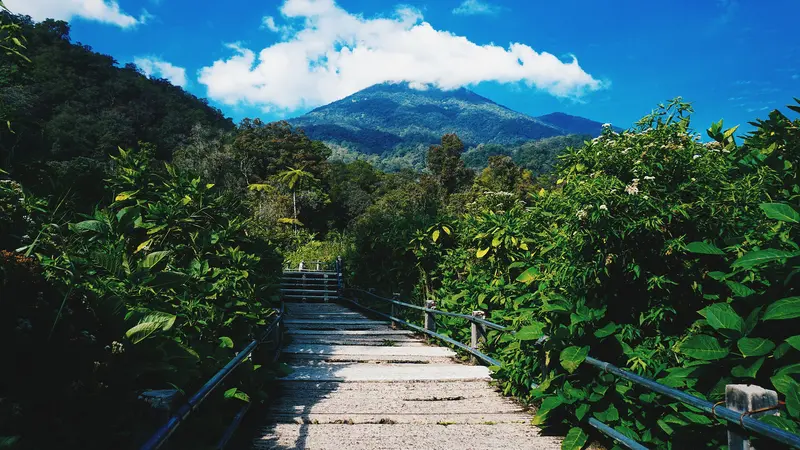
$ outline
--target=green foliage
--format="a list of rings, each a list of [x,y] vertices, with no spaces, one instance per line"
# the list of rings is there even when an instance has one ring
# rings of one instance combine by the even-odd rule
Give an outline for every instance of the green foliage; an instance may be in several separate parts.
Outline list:
[[[175,386],[186,392],[197,389],[270,321],[280,265],[275,249],[248,236],[248,212],[236,201],[199,179],[167,165],[162,173],[154,169],[149,151],[121,149],[112,159],[115,170],[107,181],[113,203],[99,206],[91,215],[74,217],[71,223],[48,226],[53,214],[46,202],[35,200],[14,182],[0,182],[0,227],[16,231],[8,236],[12,241],[18,233],[38,231],[40,237],[27,245],[21,236],[12,246],[31,253],[36,259],[5,251],[0,256],[0,337],[5,343],[2,359],[19,361],[17,367],[0,375],[0,385],[16,387],[2,394],[9,401],[0,404],[0,435],[19,435],[25,448],[38,448],[57,441],[68,447],[99,448],[126,446],[138,424],[135,418],[144,406],[136,400],[136,393],[146,389],[168,389]],[[252,359],[227,382],[235,399],[246,401],[259,390]],[[53,404],[60,410],[90,411],[84,414],[51,415]],[[45,434],[31,432],[44,425],[51,431]],[[120,414],[110,415],[108,405],[113,405]]]
[[[581,363],[590,355],[715,402],[723,397],[725,384],[740,382],[772,387],[785,396],[790,417],[797,421],[800,404],[795,395],[800,374],[797,331],[800,318],[797,285],[800,256],[798,240],[800,124],[775,111],[739,144],[734,137],[736,128],[725,129],[720,121],[707,130],[713,141],[703,144],[690,128],[691,105],[677,99],[658,108],[626,132],[606,128],[601,136],[564,151],[551,181],[538,179],[539,191],[525,195],[512,191],[506,200],[489,189],[496,186],[508,189],[525,177],[524,171],[511,175],[507,157],[494,158],[494,165],[477,178],[474,192],[445,196],[435,215],[420,223],[406,255],[387,240],[374,250],[395,263],[362,285],[392,288],[391,281],[409,288],[407,255],[414,254],[419,269],[416,293],[435,298],[438,308],[456,312],[486,311],[489,319],[518,329],[515,335],[490,332],[487,351],[504,362],[496,373],[505,392],[540,405],[533,422],[567,432],[566,448],[582,448],[595,431],[586,424],[587,417],[596,417],[623,434],[656,448],[719,447],[724,440],[724,427],[713,427],[714,421],[682,404],[647,391]],[[469,334],[461,321],[444,319],[439,326],[450,336],[465,342]],[[452,234],[434,233],[437,223],[446,223]],[[358,230],[376,237],[380,227]],[[780,427],[796,428],[798,424],[787,419]]]
[[[461,140],[454,134],[447,134],[442,137],[441,141],[441,145],[431,146],[427,155],[427,167],[430,172],[447,193],[451,193],[462,189],[471,182],[474,175],[472,171],[466,168],[461,156],[464,150],[464,146]]]
[[[0,63],[0,85],[3,91],[0,113],[4,130],[0,134],[0,167],[6,168],[16,180],[39,194],[50,193],[54,187],[58,193],[69,192],[81,201],[75,201],[75,208],[90,206],[99,201],[104,192],[102,183],[117,147],[134,148],[146,141],[156,146],[158,159],[169,160],[174,152],[186,139],[195,125],[230,130],[234,125],[218,110],[165,80],[149,79],[131,64],[119,68],[113,58],[95,52],[88,46],[71,42],[69,25],[63,21],[47,20],[34,24],[29,17],[0,12],[5,34],[15,43],[3,52],[22,51],[29,62],[15,55],[4,55]],[[11,130],[6,130],[6,121],[12,122]]]

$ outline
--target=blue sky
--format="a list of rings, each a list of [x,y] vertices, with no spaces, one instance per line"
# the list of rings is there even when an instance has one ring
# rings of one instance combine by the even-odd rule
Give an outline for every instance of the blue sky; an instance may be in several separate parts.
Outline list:
[[[169,77],[199,97],[207,97],[234,120],[257,116],[269,121],[299,115],[315,106],[340,98],[372,83],[394,77],[449,87],[466,84],[477,93],[531,116],[560,111],[626,127],[662,101],[680,95],[695,105],[695,128],[701,130],[722,117],[727,125],[744,124],[800,97],[800,42],[795,38],[800,0],[769,0],[769,7],[756,0],[676,0],[669,2],[570,0],[406,0],[401,2],[370,0],[207,1],[203,0],[107,0],[99,7],[88,0],[60,0],[59,7],[49,0],[5,0],[10,9],[41,19],[45,16],[71,20],[73,38],[123,63],[135,61],[154,75]],[[311,54],[312,64],[302,55]]]

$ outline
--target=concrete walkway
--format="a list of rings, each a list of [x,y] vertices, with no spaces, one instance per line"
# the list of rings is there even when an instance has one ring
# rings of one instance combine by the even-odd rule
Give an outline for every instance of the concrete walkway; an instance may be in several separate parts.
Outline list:
[[[489,384],[490,376],[487,367],[460,364],[454,360],[455,353],[447,348],[429,346],[409,331],[392,329],[387,322],[372,320],[355,311],[336,304],[324,303],[287,303],[286,325],[291,341],[284,349],[284,357],[295,371],[280,381],[280,397],[273,401],[262,428],[251,449],[372,450],[376,449],[451,450],[506,449],[560,449],[561,438],[540,436],[537,428],[530,425],[530,416],[523,408],[502,396]]]

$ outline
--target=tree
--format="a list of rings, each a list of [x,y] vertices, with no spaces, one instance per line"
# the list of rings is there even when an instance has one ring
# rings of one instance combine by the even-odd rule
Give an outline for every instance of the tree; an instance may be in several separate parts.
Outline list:
[[[427,158],[427,168],[448,193],[452,193],[461,190],[471,182],[474,175],[473,171],[465,167],[464,162],[460,157],[464,151],[464,145],[457,135],[453,134],[445,134],[441,140],[441,145],[431,146],[428,151]]]
[[[286,170],[278,174],[278,180],[290,189],[292,193],[294,216],[294,220],[293,225],[296,233],[298,221],[298,214],[296,197],[296,193],[298,189],[318,181],[312,174],[301,169],[289,167]]]
[[[530,189],[532,185],[532,176],[529,170],[518,167],[509,156],[490,156],[488,160],[488,167],[484,168],[475,180],[474,186],[480,191],[510,192],[514,193],[521,194]]]
[[[270,123],[265,123],[258,119],[244,119],[237,128],[235,137],[232,144],[232,149],[237,158],[253,159],[254,163],[254,176],[263,180],[278,173],[286,167],[301,167],[307,172],[318,178],[324,174],[325,164],[331,152],[323,143],[309,139],[303,131],[295,128],[285,121]]]

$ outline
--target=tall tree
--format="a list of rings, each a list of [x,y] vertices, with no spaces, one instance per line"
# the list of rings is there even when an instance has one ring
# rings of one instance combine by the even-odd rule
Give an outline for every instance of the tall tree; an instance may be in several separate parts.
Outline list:
[[[294,228],[296,233],[297,228],[298,218],[297,201],[296,196],[297,190],[318,181],[312,174],[301,169],[289,167],[286,170],[278,174],[278,180],[285,185],[291,190],[292,194],[294,217]]]
[[[452,193],[461,190],[470,184],[475,173],[470,169],[466,168],[461,156],[464,151],[464,147],[463,143],[456,134],[445,134],[441,140],[441,145],[431,146],[428,151],[427,158],[427,168],[436,179],[445,189],[448,193]]]

